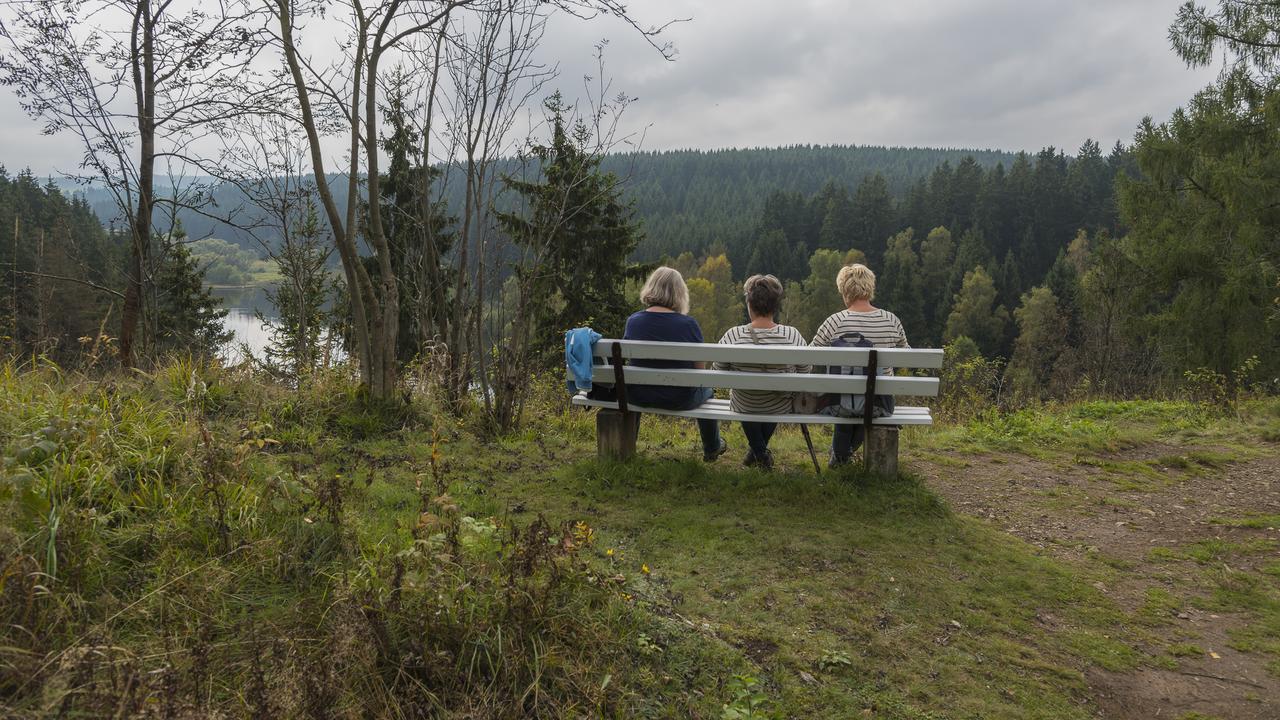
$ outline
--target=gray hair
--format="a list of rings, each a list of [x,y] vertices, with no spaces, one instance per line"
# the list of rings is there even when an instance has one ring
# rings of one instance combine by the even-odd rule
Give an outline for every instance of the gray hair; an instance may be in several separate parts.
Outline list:
[[[640,301],[647,306],[655,306],[664,307],[683,314],[687,314],[689,310],[689,294],[687,286],[681,274],[672,267],[662,266],[653,271],[645,283],[640,293]]]

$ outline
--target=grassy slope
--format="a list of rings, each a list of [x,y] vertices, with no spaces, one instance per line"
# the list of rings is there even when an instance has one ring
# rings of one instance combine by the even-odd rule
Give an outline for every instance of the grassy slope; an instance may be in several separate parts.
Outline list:
[[[645,419],[642,459],[625,465],[596,463],[590,417],[541,404],[525,433],[485,444],[463,425],[421,413],[390,415],[363,411],[331,383],[311,393],[290,393],[178,365],[147,379],[102,384],[61,378],[49,372],[4,375],[0,402],[8,513],[0,514],[7,580],[0,597],[7,633],[0,643],[0,706],[22,715],[76,708],[177,705],[187,710],[345,717],[366,706],[378,714],[712,717],[750,705],[741,675],[757,678],[767,706],[788,717],[1089,717],[1082,672],[1093,666],[1120,671],[1157,662],[1147,625],[1094,587],[1121,571],[1103,564],[1063,562],[978,520],[954,513],[919,481],[813,474],[798,434],[786,430],[777,441],[783,471],[769,475],[738,469],[731,454],[712,469],[694,460],[692,424]],[[908,458],[954,458],[1006,445],[1049,457],[1080,458],[1163,433],[1187,431],[1176,406],[1152,405],[1163,418],[1127,417],[1110,404],[986,421],[906,438]],[[1277,431],[1275,418],[1215,423],[1209,430],[1236,444]],[[39,590],[10,578],[49,570],[50,510],[60,516],[58,580]],[[89,676],[103,689],[114,678],[143,699],[83,689]],[[1250,586],[1260,614],[1277,595],[1273,584]],[[89,645],[114,647],[98,665],[85,659]],[[56,498],[49,507],[27,497],[27,486]],[[551,523],[537,544],[531,530],[540,514]],[[45,458],[31,452],[44,437],[54,444]],[[213,442],[201,442],[201,416]]]

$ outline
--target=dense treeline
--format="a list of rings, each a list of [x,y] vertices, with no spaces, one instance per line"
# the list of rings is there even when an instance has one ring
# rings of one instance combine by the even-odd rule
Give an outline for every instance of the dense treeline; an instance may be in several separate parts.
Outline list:
[[[718,243],[745,242],[766,199],[774,192],[813,194],[829,183],[853,187],[867,177],[879,174],[893,197],[905,196],[919,179],[926,177],[945,161],[955,166],[970,157],[983,169],[1014,162],[1014,153],[995,150],[800,145],[791,147],[712,150],[690,150],[614,153],[603,156],[601,171],[617,176],[646,233],[635,258],[646,262],[688,250],[701,254]],[[273,242],[279,239],[270,228],[257,227],[252,234],[241,227],[261,223],[261,218],[248,206],[241,189],[226,183],[210,189],[219,212],[179,211],[178,216],[192,238],[218,237],[260,254],[262,248],[255,236]],[[432,191],[451,209],[464,206],[465,179],[458,168],[444,168]],[[90,188],[85,194],[100,217],[110,219],[118,212],[104,190]],[[344,176],[332,175],[329,185],[337,198],[345,202],[347,187]],[[510,159],[494,164],[499,174],[518,174],[519,162]],[[234,222],[219,222],[220,215]]]
[[[1146,393],[1173,381],[1210,386],[1216,392],[1257,382],[1273,388],[1279,365],[1276,205],[1277,179],[1224,147],[1250,147],[1245,137],[1256,130],[1222,124],[1221,104],[1198,103],[1163,126],[1145,122],[1133,149],[1117,146],[1104,158],[1097,144],[1088,140],[1073,159],[1049,147],[1036,155],[1018,154],[1007,171],[1002,163],[987,171],[967,157],[954,167],[946,161],[895,199],[880,176],[868,177],[853,191],[830,183],[815,194],[775,193],[769,197],[745,243],[719,245],[700,257],[688,251],[667,260],[689,276],[694,312],[712,339],[744,320],[737,289],[746,274],[773,273],[786,283],[788,297],[782,319],[809,336],[829,313],[843,306],[833,281],[842,265],[866,262],[879,274],[876,304],[898,314],[915,346],[950,346],[954,363],[978,363],[991,393],[1015,399],[1062,397],[1077,392]],[[1222,195],[1196,192],[1197,176]]]
[[[0,164],[0,224],[5,230],[0,247],[0,275],[3,279],[0,301],[0,335],[9,349],[20,354],[40,354],[65,364],[96,361],[116,351],[112,330],[123,300],[124,270],[128,249],[126,237],[105,227],[82,196],[66,197],[52,181],[41,185],[28,170],[11,177]],[[154,272],[157,282],[154,301],[158,310],[158,351],[181,348],[210,353],[229,338],[221,326],[222,311],[204,286],[202,268],[192,255],[180,230],[156,238]]]
[[[67,361],[80,351],[80,338],[96,338],[119,293],[121,257],[119,248],[82,198],[67,199],[52,183],[41,184],[28,170],[13,177],[0,165],[0,272],[4,280],[0,302],[0,334],[15,346]]]

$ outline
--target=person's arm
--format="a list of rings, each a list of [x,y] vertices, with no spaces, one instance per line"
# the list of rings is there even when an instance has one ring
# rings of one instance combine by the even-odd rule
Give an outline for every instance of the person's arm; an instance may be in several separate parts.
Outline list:
[[[830,345],[832,332],[831,328],[833,315],[826,319],[820,326],[809,344],[811,346],[820,346],[824,347]]]
[[[716,362],[712,364],[714,369],[720,371],[727,371],[733,369],[732,364],[720,362]],[[718,342],[718,344],[732,344],[732,340],[730,339],[731,329],[724,334]]]
[[[900,320],[897,320],[896,315],[895,318],[898,332],[898,336],[895,342],[895,347],[902,348],[910,348],[910,346],[903,327]]]
[[[795,327],[790,327],[791,344],[805,347],[806,343],[801,333]],[[812,373],[812,365],[798,365],[794,366],[794,372],[801,373]]]
[[[702,343],[704,340],[700,326],[695,319],[690,316],[684,316],[688,318],[688,325],[689,327],[688,336],[685,341],[696,343]],[[706,362],[693,362],[694,369],[706,369]]]

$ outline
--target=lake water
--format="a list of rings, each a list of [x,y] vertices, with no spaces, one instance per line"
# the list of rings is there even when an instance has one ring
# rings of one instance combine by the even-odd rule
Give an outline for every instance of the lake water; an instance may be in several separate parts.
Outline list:
[[[224,360],[232,363],[242,361],[241,347],[246,345],[255,356],[261,357],[270,339],[269,331],[255,315],[259,311],[269,322],[277,319],[275,308],[266,296],[266,288],[260,287],[214,288],[211,293],[222,300],[224,308],[228,311],[223,320],[224,327],[233,333],[232,339],[223,349],[222,356]]]

